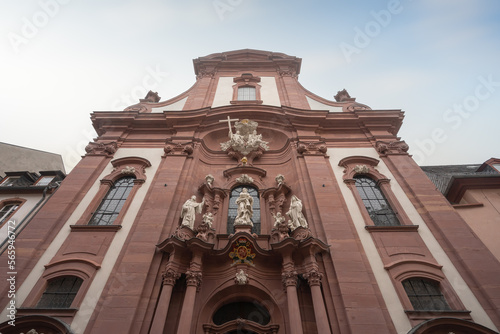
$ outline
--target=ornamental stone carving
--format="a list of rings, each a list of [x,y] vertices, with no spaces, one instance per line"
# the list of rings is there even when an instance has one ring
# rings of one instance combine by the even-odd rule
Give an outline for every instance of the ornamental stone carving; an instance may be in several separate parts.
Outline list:
[[[274,226],[271,232],[271,238],[273,243],[277,243],[289,237],[289,229],[288,225],[285,220],[285,217],[282,216],[280,212],[276,213],[278,214],[273,214],[274,222]]]
[[[281,174],[278,174],[275,178],[276,181],[278,185],[279,185],[283,184],[285,180],[285,176]]]
[[[382,141],[377,141],[375,145],[376,150],[382,155],[392,155],[399,154],[399,155],[403,154],[407,154],[408,149],[409,151],[409,146],[403,141],[388,141],[390,142]]]
[[[368,166],[364,165],[356,165],[353,169],[353,171],[357,174],[368,174],[370,172],[370,168]]]
[[[240,269],[236,274],[234,280],[236,284],[240,285],[244,285],[248,284],[249,280],[247,272],[246,274],[243,269]]]
[[[297,196],[293,195],[291,201],[290,207],[287,213],[286,213],[289,218],[290,218],[288,221],[288,225],[292,231],[299,227],[308,228],[308,225],[306,220],[302,212],[303,207],[302,202]]]
[[[112,157],[116,151],[118,147],[117,142],[101,143],[90,142],[86,147],[85,150],[87,153],[87,155],[101,155],[105,156]]]
[[[229,129],[229,135],[230,140],[220,144],[222,150],[227,151],[231,148],[235,151],[240,153],[245,156],[253,151],[257,151],[258,149],[267,150],[269,149],[268,142],[262,140],[262,135],[257,133],[256,129],[259,123],[245,119],[238,121],[238,119],[230,119],[229,116],[227,120]],[[230,121],[236,121],[234,126],[236,130],[234,133],[232,130]]]
[[[296,286],[298,281],[297,272],[294,270],[288,270],[290,271],[286,271],[282,272],[282,282],[285,287],[290,286]]]
[[[236,178],[236,182],[243,184],[250,184],[254,182],[254,179],[246,174],[242,174],[240,177]]]
[[[190,155],[193,153],[194,149],[194,145],[192,142],[186,143],[177,143],[169,141],[168,140],[164,148],[165,155]]]
[[[202,273],[198,271],[187,270],[185,276],[186,274],[186,284],[189,286],[194,286],[197,288],[199,288],[202,282]]]
[[[325,142],[298,142],[297,145],[297,152],[303,155],[325,155],[327,151],[327,147]]]
[[[197,233],[196,237],[203,240],[207,242],[211,242],[215,237],[215,229],[212,228],[214,217],[212,213],[208,212],[203,215],[203,220],[202,224],[199,225],[197,229]]]
[[[205,180],[206,180],[206,184],[211,188],[213,187],[214,178],[211,174],[207,174],[209,175],[206,175]]]
[[[170,268],[168,268],[162,275],[162,281],[163,285],[169,285],[173,286],[178,278],[180,278],[181,275],[174,270]]]
[[[313,269],[307,273],[302,275],[308,282],[308,283],[310,286],[319,285],[317,286],[321,285],[321,281],[323,276],[321,273],[319,273],[317,269]]]
[[[131,175],[135,174],[135,168],[130,166],[127,166],[121,170],[121,174],[126,175]]]

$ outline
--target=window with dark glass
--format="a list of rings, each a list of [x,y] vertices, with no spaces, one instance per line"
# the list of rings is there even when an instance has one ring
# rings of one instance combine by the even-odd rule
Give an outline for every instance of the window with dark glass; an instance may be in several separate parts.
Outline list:
[[[245,86],[243,87],[239,87],[238,90],[238,95],[237,100],[256,100],[256,88],[254,87],[249,86]]]
[[[442,293],[441,293],[438,282],[429,279],[421,278],[411,278],[402,282],[405,291],[409,298],[414,310],[425,310],[429,311],[434,310],[449,310],[451,309]]]
[[[370,217],[376,226],[390,226],[401,225],[395,214],[381,190],[374,180],[364,175],[357,175],[354,177],[355,181],[355,185]]]
[[[71,305],[83,281],[81,278],[74,276],[62,276],[49,281],[47,286],[40,300],[36,306],[36,308],[69,308]]]
[[[133,177],[123,177],[116,181],[102,201],[99,207],[90,220],[89,225],[112,225],[118,216],[129,194],[133,187],[135,178]]]
[[[5,222],[6,222],[9,217],[19,208],[19,204],[17,203],[13,203],[5,205],[0,209],[0,226]]]
[[[252,233],[260,234],[260,230],[261,221],[260,214],[260,202],[258,193],[257,189],[252,187],[246,186],[238,186],[231,191],[229,206],[228,216],[228,220],[227,233],[230,234],[234,233],[234,223],[237,213],[238,205],[236,204],[236,200],[239,196],[243,189],[246,188],[248,192],[253,199],[253,206],[252,204],[253,214],[251,220],[253,224]]]
[[[214,314],[212,319],[215,325],[221,325],[230,321],[239,319],[243,319],[250,320],[257,323],[261,325],[267,325],[270,321],[271,317],[267,309],[263,306],[256,302],[234,302],[221,306]],[[249,331],[248,333],[254,333]]]

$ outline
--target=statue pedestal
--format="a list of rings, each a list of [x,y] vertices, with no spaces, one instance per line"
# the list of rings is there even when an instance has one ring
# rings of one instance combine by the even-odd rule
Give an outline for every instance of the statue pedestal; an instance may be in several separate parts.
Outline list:
[[[293,238],[300,241],[301,240],[308,239],[306,238],[312,237],[312,234],[309,228],[299,227],[298,227],[292,232],[291,237]]]
[[[251,234],[252,234],[252,226],[250,225],[234,225],[235,231],[235,233],[241,232],[245,232]]]
[[[179,225],[174,233],[174,236],[181,240],[188,240],[194,237],[195,237],[195,232],[188,227],[187,226],[183,226],[181,225],[180,227]]]

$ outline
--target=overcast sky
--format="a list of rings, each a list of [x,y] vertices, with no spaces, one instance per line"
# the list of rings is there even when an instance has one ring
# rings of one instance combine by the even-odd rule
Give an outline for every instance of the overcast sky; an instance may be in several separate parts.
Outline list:
[[[375,109],[403,109],[406,118],[398,135],[408,143],[416,161],[421,165],[482,163],[491,157],[500,157],[498,138],[500,112],[500,0],[304,1],[290,0],[86,1],[71,0],[5,1],[0,4],[1,43],[0,86],[2,101],[0,141],[61,154],[69,171],[84,153],[84,148],[95,135],[89,117],[92,111],[120,110],[144,97],[147,90],[157,91],[163,100],[176,96],[189,88],[195,81],[192,59],[213,53],[248,48],[278,52],[303,58],[299,81],[305,88],[331,101],[338,90],[346,88],[351,96]]]

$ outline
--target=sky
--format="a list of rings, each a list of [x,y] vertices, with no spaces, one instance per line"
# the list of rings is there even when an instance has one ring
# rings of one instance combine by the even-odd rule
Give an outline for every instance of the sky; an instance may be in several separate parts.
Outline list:
[[[282,53],[303,58],[299,81],[307,90],[332,101],[336,92],[345,88],[356,101],[376,109],[402,109],[406,114],[398,136],[410,146],[409,152],[419,165],[479,164],[492,157],[500,157],[497,141],[500,117],[500,0],[391,0],[387,1],[289,0],[142,0],[79,1],[75,0],[5,0],[0,3],[0,87],[2,106],[0,114],[0,142],[61,154],[68,172],[81,159],[86,145],[97,136],[89,120],[92,111],[119,111],[143,98],[149,90],[156,91],[165,100],[181,94],[195,83],[192,59],[215,53],[248,48]]]

